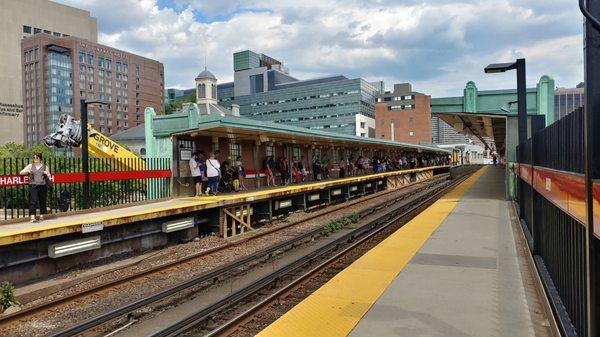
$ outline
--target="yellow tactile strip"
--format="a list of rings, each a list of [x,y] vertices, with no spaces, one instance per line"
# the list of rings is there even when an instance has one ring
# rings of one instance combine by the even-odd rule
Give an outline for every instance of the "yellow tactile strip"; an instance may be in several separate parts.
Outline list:
[[[432,205],[345,269],[320,288],[262,331],[256,336],[265,337],[281,336],[286,337],[330,337],[347,336],[370,308],[432,234],[452,211],[466,191],[483,175],[488,167],[483,167],[458,186],[443,196]]]
[[[66,215],[60,223],[47,223],[51,221],[32,224],[26,228],[10,229],[0,227],[0,246],[66,234],[80,232],[82,224],[100,222],[106,227],[120,225],[124,222],[131,222],[162,217],[168,215],[191,211],[195,211],[248,201],[264,200],[269,198],[295,194],[334,186],[361,182],[362,181],[410,173],[415,173],[440,168],[444,168],[449,166],[431,167],[373,174],[357,177],[351,177],[312,183],[308,184],[283,186],[271,189],[240,193],[198,198],[190,197],[174,199],[184,202],[174,205],[162,206],[160,202],[147,204],[142,210],[133,210],[125,208],[111,210],[109,214],[100,216],[93,213],[84,218],[80,216],[75,220]]]

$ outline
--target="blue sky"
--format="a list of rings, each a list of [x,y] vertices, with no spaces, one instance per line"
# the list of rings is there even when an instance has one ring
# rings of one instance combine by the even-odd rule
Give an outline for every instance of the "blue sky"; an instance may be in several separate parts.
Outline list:
[[[515,73],[485,75],[482,70],[488,63],[507,62],[519,57],[527,57],[528,85],[535,85],[541,75],[548,74],[555,78],[557,86],[572,87],[583,80],[582,19],[575,2],[571,0],[361,0],[251,0],[57,0],[62,3],[89,10],[98,20],[99,42],[159,60],[165,65],[166,87],[192,88],[195,75],[203,69],[205,54],[209,68],[222,83],[233,79],[232,52],[249,49],[266,54],[282,61],[295,77],[303,79],[337,74],[364,78],[370,81],[383,80],[388,88],[399,82],[411,82],[415,90],[438,96],[460,94],[467,81],[474,80],[481,90],[515,87]]]

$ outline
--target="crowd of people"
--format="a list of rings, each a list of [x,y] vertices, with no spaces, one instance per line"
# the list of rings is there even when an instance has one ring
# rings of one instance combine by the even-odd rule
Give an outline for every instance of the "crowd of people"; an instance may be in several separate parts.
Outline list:
[[[208,157],[204,151],[195,151],[189,163],[195,186],[195,195],[215,195],[219,192],[234,192],[248,190],[245,183],[246,172],[240,155],[231,163],[227,160],[219,161],[219,151],[210,152]],[[357,176],[366,174],[450,164],[450,156],[444,155],[407,153],[391,156],[377,153],[371,157],[359,155],[342,158],[336,165],[339,171],[338,178]],[[279,183],[283,185],[303,183],[308,180],[310,166],[313,180],[320,181],[332,178],[331,170],[335,167],[327,155],[319,156],[314,154],[310,163],[306,162],[304,156],[292,157],[290,162],[286,156],[278,157],[270,155],[263,159],[261,172],[266,176],[266,186],[278,186],[275,179],[279,176]]]
[[[245,183],[246,171],[243,165],[241,156],[237,156],[233,164],[227,160],[220,162],[218,158],[221,151],[210,152],[208,157],[205,152],[200,150],[193,153],[189,162],[190,169],[195,187],[195,196],[206,195],[215,195],[219,192],[234,192],[247,190]]]

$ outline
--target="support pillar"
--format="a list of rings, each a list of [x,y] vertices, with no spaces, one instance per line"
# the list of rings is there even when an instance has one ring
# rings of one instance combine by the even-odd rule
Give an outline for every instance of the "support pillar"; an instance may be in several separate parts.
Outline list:
[[[586,309],[587,331],[586,336],[600,336],[599,322],[600,316],[600,303],[598,286],[600,271],[599,239],[595,237],[594,227],[600,225],[594,223],[593,208],[594,199],[593,192],[593,180],[600,178],[599,160],[600,156],[600,136],[597,131],[600,126],[600,72],[600,28],[593,26],[590,20],[586,18],[584,37],[585,90],[584,137],[584,166],[586,193],[586,212],[587,218],[586,239],[586,281],[587,305]],[[596,19],[600,19],[600,1],[594,0],[586,0],[587,11]]]

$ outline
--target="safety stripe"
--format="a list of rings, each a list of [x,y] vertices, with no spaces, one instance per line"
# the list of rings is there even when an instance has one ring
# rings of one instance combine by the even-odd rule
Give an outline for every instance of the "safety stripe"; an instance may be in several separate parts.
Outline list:
[[[465,193],[487,170],[487,166],[482,168],[462,183],[439,199],[433,204],[333,278],[320,288],[262,331],[256,336],[265,337],[304,337],[325,336],[330,337],[347,336],[395,278],[452,211]]]

